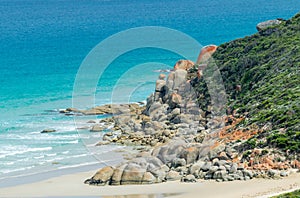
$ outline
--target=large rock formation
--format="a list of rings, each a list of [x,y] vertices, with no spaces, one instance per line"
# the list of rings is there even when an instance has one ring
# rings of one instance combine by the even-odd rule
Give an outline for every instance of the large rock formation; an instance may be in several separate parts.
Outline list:
[[[136,184],[148,184],[162,182],[168,180],[180,180],[188,182],[193,182],[197,178],[203,178],[207,174],[202,172],[199,177],[199,170],[195,167],[190,171],[189,167],[199,160],[210,160],[210,158],[206,159],[210,147],[214,142],[213,140],[208,144],[202,144],[203,139],[208,132],[206,129],[210,118],[205,117],[209,112],[203,113],[196,101],[196,95],[190,83],[187,79],[188,70],[195,65],[190,61],[181,60],[175,64],[174,71],[170,72],[166,80],[163,74],[159,75],[155,88],[155,92],[147,98],[147,104],[141,113],[142,107],[119,112],[114,118],[114,124],[115,134],[111,134],[116,138],[105,137],[105,141],[109,141],[129,145],[147,145],[154,146],[151,152],[138,157],[113,169],[113,175],[110,167],[106,167],[99,171],[95,176],[85,182],[89,184],[99,185],[108,184],[113,185]],[[225,173],[218,177],[218,179],[225,179]],[[217,157],[221,150],[214,153],[214,157]],[[213,175],[214,171],[211,170],[208,175]],[[111,179],[106,179],[108,174]],[[207,176],[207,178],[212,178],[212,176]],[[211,169],[207,168],[204,172]]]

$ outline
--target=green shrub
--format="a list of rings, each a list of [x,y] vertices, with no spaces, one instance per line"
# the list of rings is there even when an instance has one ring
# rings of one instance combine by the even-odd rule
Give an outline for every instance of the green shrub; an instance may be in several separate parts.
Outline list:
[[[288,193],[287,193],[280,195],[272,197],[274,198],[299,198],[300,196],[300,190],[298,190]]]

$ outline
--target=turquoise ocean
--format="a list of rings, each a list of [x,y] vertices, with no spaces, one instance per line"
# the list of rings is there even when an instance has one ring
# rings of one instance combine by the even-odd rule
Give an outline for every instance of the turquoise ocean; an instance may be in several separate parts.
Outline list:
[[[93,146],[85,144],[89,140],[100,140],[102,133],[91,133],[87,130],[81,130],[79,135],[72,117],[57,113],[60,109],[72,107],[72,91],[77,72],[82,62],[89,52],[100,42],[112,35],[130,28],[146,26],[160,26],[174,29],[186,33],[203,45],[214,44],[218,45],[231,40],[255,33],[257,23],[274,18],[290,18],[300,10],[300,0],[294,0],[188,0],[184,1],[174,0],[34,0],[0,0],[0,184],[2,179],[56,170],[63,170],[73,167],[82,167],[88,165],[99,164],[98,159],[94,158],[93,152],[99,155],[107,153],[119,146],[107,146],[99,148],[92,152],[88,148]],[[136,71],[133,76],[144,76],[154,80],[140,87],[133,92],[130,99],[131,102],[143,101],[153,91],[155,78],[158,74],[154,70],[170,68],[181,57],[173,53],[157,49],[146,48],[132,51],[117,58],[106,70],[106,77],[100,79],[96,91],[96,105],[110,103],[111,91],[121,76],[133,66],[148,62],[158,62],[148,71]],[[49,134],[39,133],[46,128],[54,128],[58,132]],[[82,117],[82,123],[94,118]],[[129,82],[127,86],[137,86]],[[175,40],[169,42],[179,42]]]

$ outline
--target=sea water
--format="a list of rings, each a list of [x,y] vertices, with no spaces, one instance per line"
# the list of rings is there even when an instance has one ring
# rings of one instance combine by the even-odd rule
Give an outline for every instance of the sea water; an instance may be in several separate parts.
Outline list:
[[[203,45],[218,44],[255,33],[256,24],[265,20],[277,18],[290,18],[300,10],[300,0],[275,0],[271,1],[259,0],[191,0],[182,1],[176,0],[76,0],[0,0],[0,179],[72,167],[101,163],[105,164],[107,159],[95,158],[94,155],[101,156],[120,146],[106,146],[94,148],[92,143],[101,139],[102,133],[91,133],[87,130],[75,130],[78,125],[86,126],[89,119],[95,119],[95,117],[83,117],[75,126],[73,117],[58,113],[60,109],[72,106],[72,96],[73,86],[77,71],[86,55],[100,42],[112,35],[130,28],[145,26],[160,26],[174,29],[186,33]],[[154,85],[158,74],[157,70],[171,68],[180,57],[176,54],[158,49],[144,48],[127,53],[117,58],[108,68],[104,77],[100,79],[96,91],[96,105],[111,103],[111,93],[114,86],[128,70],[136,72],[130,74],[127,81],[121,81],[133,91],[130,97],[130,102],[143,101],[154,89]],[[147,70],[129,70],[136,65],[152,63]],[[58,132],[46,134],[39,133],[45,128],[53,128]],[[144,77],[151,80],[146,83],[134,81],[136,76]],[[169,40],[176,44],[177,40]]]

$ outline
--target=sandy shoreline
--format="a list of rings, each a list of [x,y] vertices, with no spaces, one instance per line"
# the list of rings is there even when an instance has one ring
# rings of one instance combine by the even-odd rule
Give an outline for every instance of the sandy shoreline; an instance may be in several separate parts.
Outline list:
[[[49,171],[45,170],[42,172],[32,173],[26,174],[26,171],[24,171],[24,175],[15,176],[11,176],[6,178],[0,178],[0,189],[3,188],[31,183],[35,183],[41,181],[42,181],[61,176],[76,174],[79,174],[83,172],[93,171],[101,168],[105,166],[114,166],[124,161],[124,157],[132,156],[131,155],[136,152],[130,147],[123,148],[118,148],[110,152],[102,153],[101,159],[95,157],[95,160],[99,160],[90,164],[64,168],[57,168]],[[90,176],[94,174],[90,174]]]
[[[297,173],[285,178],[276,180],[272,179],[255,179],[248,181],[241,181],[223,182],[219,183],[215,181],[200,181],[197,183],[168,182],[160,184],[148,185],[110,186],[101,187],[99,186],[91,186],[83,184],[84,180],[92,176],[96,170],[92,171],[75,173],[75,174],[64,175],[37,182],[20,185],[4,188],[0,188],[0,197],[86,197],[121,198],[154,198],[158,197],[195,198],[201,197],[226,198],[235,198],[269,197],[267,195],[300,188],[300,174]]]

